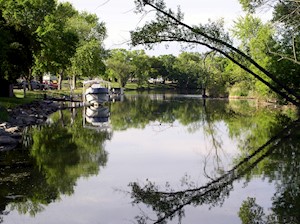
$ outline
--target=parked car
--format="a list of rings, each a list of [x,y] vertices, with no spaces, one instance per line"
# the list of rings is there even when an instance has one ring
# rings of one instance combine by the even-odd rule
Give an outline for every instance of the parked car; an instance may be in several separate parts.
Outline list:
[[[58,84],[56,80],[52,80],[48,81],[43,81],[43,85],[44,84],[46,89],[58,89]]]
[[[42,90],[47,88],[46,87],[44,84],[43,84],[37,81],[33,80],[30,81],[31,85],[31,86],[33,90],[38,89]],[[28,82],[26,81],[20,81],[22,82],[18,82],[15,86],[15,87],[20,89],[24,88],[24,86],[25,84],[25,88],[28,89],[29,89]]]

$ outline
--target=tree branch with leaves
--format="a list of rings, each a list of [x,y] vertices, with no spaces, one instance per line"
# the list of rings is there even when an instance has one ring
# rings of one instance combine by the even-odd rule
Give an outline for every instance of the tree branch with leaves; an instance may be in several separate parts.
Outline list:
[[[295,90],[292,89],[287,86],[273,74],[260,65],[249,56],[237,48],[232,45],[232,41],[227,33],[223,32],[223,27],[221,23],[217,22],[213,22],[205,25],[191,26],[183,22],[183,15],[179,7],[177,13],[167,8],[163,0],[135,0],[136,6],[136,11],[139,13],[145,13],[147,6],[156,11],[156,15],[155,20],[148,22],[142,27],[131,32],[131,38],[133,46],[142,44],[151,48],[155,44],[163,42],[178,42],[188,44],[191,49],[196,45],[202,45],[223,55],[266,85],[276,93],[288,101],[300,107],[300,97]],[[255,67],[259,72],[256,72],[248,66],[249,63]]]

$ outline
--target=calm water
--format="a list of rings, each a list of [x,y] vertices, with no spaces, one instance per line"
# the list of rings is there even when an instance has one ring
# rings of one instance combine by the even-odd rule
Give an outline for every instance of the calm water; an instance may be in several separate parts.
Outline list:
[[[0,154],[0,222],[7,224],[24,223],[120,224],[143,223],[196,223],[229,224],[242,223],[240,217],[246,219],[250,217],[251,209],[257,211],[256,221],[263,223],[271,223],[271,219],[276,223],[300,223],[300,128],[295,116],[289,109],[283,112],[277,109],[260,108],[251,101],[204,100],[194,95],[127,95],[120,101],[108,104],[100,108],[83,108],[60,111],[50,116],[48,125],[28,129],[24,138],[24,148],[15,151]]]

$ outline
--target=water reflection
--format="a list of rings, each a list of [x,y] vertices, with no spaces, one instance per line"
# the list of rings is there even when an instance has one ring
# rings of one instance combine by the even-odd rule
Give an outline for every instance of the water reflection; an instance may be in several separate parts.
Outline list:
[[[148,217],[146,213],[137,217],[138,223],[147,223],[150,219],[152,223],[165,223],[169,220],[171,220],[177,216],[180,223],[184,215],[184,207],[188,205],[197,206],[204,204],[208,204],[211,206],[221,205],[233,189],[233,182],[247,175],[248,179],[255,175],[262,175],[276,182],[277,191],[273,198],[272,214],[264,222],[269,223],[271,217],[274,223],[300,223],[300,218],[299,212],[300,208],[299,198],[300,194],[299,188],[300,180],[299,170],[300,160],[299,151],[300,145],[299,141],[300,137],[300,121],[298,120],[286,127],[256,150],[252,148],[247,148],[250,156],[237,158],[235,166],[230,170],[221,176],[202,186],[195,186],[191,180],[185,179],[184,181],[187,188],[183,190],[175,190],[169,185],[167,189],[163,190],[153,182],[149,182],[145,185],[141,186],[137,181],[130,184],[132,189],[131,196],[133,200],[133,204],[138,204],[143,203],[152,208],[156,213],[156,219]],[[254,209],[249,208],[248,217],[244,223],[263,223],[263,217],[260,215],[260,222],[257,218],[254,222],[250,222]]]
[[[299,172],[299,123],[289,111],[284,113],[279,110],[259,108],[251,101],[203,100],[197,97],[168,94],[158,95],[127,95],[120,101],[97,107],[75,108],[59,111],[51,116],[48,125],[30,128],[25,136],[24,141],[28,147],[17,151],[1,153],[0,162],[0,209],[4,215],[11,210],[17,210],[21,214],[29,214],[34,215],[46,209],[46,205],[58,200],[64,195],[72,196],[74,188],[80,177],[89,177],[100,174],[101,179],[101,169],[109,163],[108,156],[105,146],[107,140],[113,140],[115,132],[124,132],[130,129],[136,129],[143,130],[150,126],[158,132],[162,133],[179,125],[184,127],[191,134],[201,130],[206,140],[210,143],[207,149],[206,166],[204,167],[206,182],[200,186],[186,176],[182,181],[183,187],[179,189],[169,185],[165,188],[150,180],[146,185],[135,182],[130,182],[130,194],[134,205],[145,205],[155,212],[156,217],[150,217],[147,210],[136,218],[137,223],[166,223],[172,219],[184,217],[184,210],[187,205],[198,206],[205,204],[212,206],[221,205],[233,190],[233,181],[241,179],[249,182],[254,177],[260,176],[274,182],[276,186],[276,193],[273,198],[273,204],[272,208],[274,220],[288,220],[284,223],[296,223],[300,220],[297,216],[299,193],[297,187],[300,183]],[[238,142],[239,154],[230,162],[231,168],[222,161],[226,140],[220,126],[228,128],[229,138]],[[245,205],[242,210],[246,211],[249,206],[255,203]],[[213,169],[205,169],[212,165]],[[169,181],[166,175],[165,182]],[[242,216],[250,213],[244,212]]]
[[[16,210],[23,214],[29,214],[33,216],[37,213],[42,211],[44,207],[52,202],[60,199],[60,195],[72,195],[78,178],[99,174],[100,168],[105,166],[107,162],[107,153],[104,148],[104,144],[106,140],[111,138],[111,133],[105,130],[97,131],[85,128],[82,126],[83,120],[82,113],[75,113],[72,109],[57,112],[51,116],[49,124],[28,129],[25,137],[28,148],[16,151],[1,153],[0,167],[1,171],[0,192],[0,209],[2,214],[7,214],[7,207],[9,204],[9,210]]]
[[[83,118],[83,127],[86,128],[94,129],[100,131],[104,131],[111,132],[110,115],[110,111],[108,106],[102,106],[104,105],[96,106],[90,105],[92,106],[84,107],[83,110],[84,111]]]

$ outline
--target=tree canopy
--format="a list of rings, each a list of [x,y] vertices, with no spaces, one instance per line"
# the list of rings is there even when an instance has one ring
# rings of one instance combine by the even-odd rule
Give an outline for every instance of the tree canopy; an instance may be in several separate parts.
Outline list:
[[[18,1],[10,0],[0,0],[0,28],[1,32],[0,37],[1,52],[0,57],[0,96],[12,96],[12,91],[11,84],[15,83],[17,78],[23,78],[27,80],[31,80],[33,76],[41,80],[43,74],[48,73],[62,77],[67,70],[77,75],[84,73],[92,73],[88,75],[98,76],[104,73],[104,52],[103,41],[106,36],[106,28],[104,22],[99,22],[96,15],[85,12],[80,13],[69,3],[59,3],[55,0],[45,0],[41,1],[33,0],[22,0]],[[91,55],[85,53],[91,51]],[[81,60],[79,64],[77,60]]]

